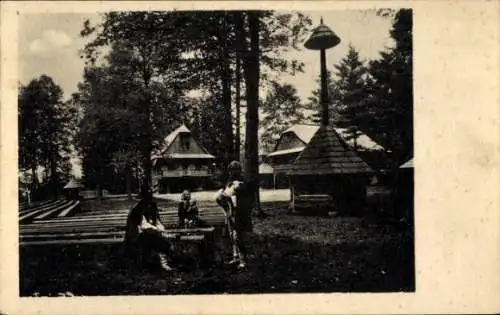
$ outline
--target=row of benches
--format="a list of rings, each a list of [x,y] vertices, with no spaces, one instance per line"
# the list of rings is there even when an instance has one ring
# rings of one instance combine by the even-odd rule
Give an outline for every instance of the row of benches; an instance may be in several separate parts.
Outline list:
[[[35,208],[43,206],[48,204],[53,203],[58,200],[44,200],[42,201],[37,201],[29,203],[26,202],[22,203],[19,204],[19,213],[24,213],[27,211],[35,209]]]
[[[20,246],[49,245],[88,244],[112,244],[122,242],[125,233],[125,229],[128,211],[123,210],[115,213],[88,215],[83,214],[73,216],[69,218],[59,217],[55,217],[50,219],[38,220],[33,221],[27,224],[20,224],[19,230],[20,234]],[[174,209],[164,210],[160,211],[160,217],[167,229],[164,236],[179,241],[199,242],[200,244],[209,245],[222,233],[225,220],[224,213],[219,207],[214,206],[200,209],[200,218],[205,223],[205,227],[200,227],[188,229],[181,229],[176,227],[177,221],[177,211]]]
[[[74,213],[78,208],[80,204],[80,201],[72,200],[50,200],[52,201],[43,202],[33,206],[22,209],[22,207],[19,212],[19,222],[22,223],[33,222],[31,221],[41,220],[53,217],[57,217],[62,218]]]

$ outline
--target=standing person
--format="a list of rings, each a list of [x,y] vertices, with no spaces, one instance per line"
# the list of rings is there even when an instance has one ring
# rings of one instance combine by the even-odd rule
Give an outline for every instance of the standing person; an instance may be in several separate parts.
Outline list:
[[[145,192],[142,199],[130,212],[127,221],[126,233],[124,241],[125,243],[125,249],[129,254],[132,249],[137,249],[141,258],[155,258],[159,264],[160,268],[165,271],[172,271],[173,269],[169,266],[167,254],[170,250],[170,243],[162,237],[162,233],[166,230],[160,219],[157,204],[153,200],[151,192]]]
[[[245,244],[245,235],[252,231],[251,210],[251,206],[249,203],[250,198],[247,186],[243,180],[242,173],[242,168],[240,163],[236,161],[232,161],[228,167],[228,180],[224,189],[219,190],[216,196],[216,201],[225,211],[227,217],[229,231],[232,244],[233,258],[229,264],[237,264],[238,269],[242,269],[246,267],[246,257],[248,253]]]

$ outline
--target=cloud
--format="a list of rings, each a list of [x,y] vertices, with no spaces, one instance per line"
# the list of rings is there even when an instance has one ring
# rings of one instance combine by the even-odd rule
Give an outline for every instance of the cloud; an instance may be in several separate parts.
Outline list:
[[[34,40],[30,43],[29,47],[29,51],[34,54],[38,54],[58,50],[58,49],[67,47],[71,45],[72,41],[71,37],[64,32],[59,30],[49,29],[51,30],[45,30],[40,38]]]

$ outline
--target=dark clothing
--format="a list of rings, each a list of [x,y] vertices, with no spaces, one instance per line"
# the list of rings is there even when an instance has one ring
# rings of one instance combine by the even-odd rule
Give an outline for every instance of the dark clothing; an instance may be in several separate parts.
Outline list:
[[[125,236],[124,241],[126,255],[133,261],[145,263],[149,262],[152,257],[156,255],[161,265],[166,265],[167,261],[166,254],[171,252],[170,247],[170,243],[162,237],[162,231],[163,227],[158,214],[158,209],[155,202],[148,203],[143,199],[131,210],[128,216]]]
[[[149,204],[142,198],[137,205],[130,211],[127,219],[126,228],[125,241],[126,243],[133,242],[137,242],[137,239],[140,232],[139,228],[143,219],[143,217],[152,222],[153,225],[156,225],[160,220],[158,213],[157,205],[154,201]]]
[[[161,231],[153,230],[146,230],[139,234],[138,242],[145,251],[154,251],[166,253],[170,251],[170,246],[169,242],[164,239]]]
[[[191,201],[184,200],[179,203],[178,207],[179,227],[185,227],[187,222],[195,223],[195,224],[199,222],[198,213],[198,207],[197,207],[195,202]]]

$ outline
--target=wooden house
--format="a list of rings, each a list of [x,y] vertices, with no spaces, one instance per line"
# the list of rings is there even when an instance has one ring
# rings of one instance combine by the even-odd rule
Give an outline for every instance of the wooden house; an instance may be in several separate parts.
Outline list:
[[[75,200],[81,199],[80,193],[84,188],[84,186],[79,179],[72,179],[64,186],[63,190],[65,195],[67,199],[73,200],[77,199]]]
[[[191,132],[185,125],[181,125],[165,138],[163,147],[159,153],[152,157],[153,163],[153,185],[158,187],[160,193],[179,192],[185,189],[194,190],[203,188],[209,184],[211,176],[213,175],[215,158],[195,140]]]
[[[290,127],[282,133],[275,147],[275,150],[266,156],[266,162],[273,166],[276,184],[278,188],[289,188],[289,180],[288,175],[292,168],[293,164],[297,158],[308,145],[320,127],[317,125],[311,125],[299,124]],[[376,169],[384,168],[386,159],[384,148],[382,147],[365,134],[361,133],[350,139],[347,128],[332,127],[336,133],[340,138],[339,140],[352,150],[368,164],[371,168]]]
[[[276,188],[288,188],[289,184],[288,173],[291,169],[292,164],[298,156],[305,148],[319,128],[317,125],[303,125],[298,124],[290,127],[283,132],[277,142],[273,152],[269,153],[265,158],[266,163],[270,165],[273,169],[274,180]]]
[[[274,170],[272,166],[264,162],[259,165],[259,178],[260,182],[259,186],[262,188],[275,188],[275,179]]]
[[[330,212],[355,213],[363,208],[366,197],[366,188],[374,174],[374,170],[360,157],[356,151],[340,134],[332,125],[323,125],[316,132],[305,149],[304,148],[292,165],[289,173],[291,186],[292,205],[293,209],[305,208],[311,206],[325,208]]]

